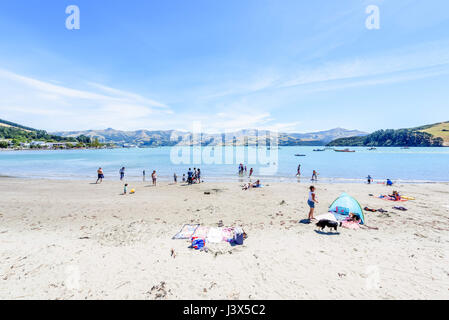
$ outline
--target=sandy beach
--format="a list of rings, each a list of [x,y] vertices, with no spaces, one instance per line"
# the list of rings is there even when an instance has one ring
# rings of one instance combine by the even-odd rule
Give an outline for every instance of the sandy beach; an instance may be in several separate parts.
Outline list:
[[[409,211],[399,211],[391,208],[396,204],[373,197],[393,190],[379,184],[316,184],[318,201],[316,215],[326,213],[330,203],[344,191],[353,196],[365,207],[386,209],[388,213],[366,213],[366,225],[377,229],[350,230],[342,228],[331,234],[317,232],[314,224],[302,224],[298,221],[307,217],[308,183],[270,183],[263,188],[242,191],[239,183],[206,183],[190,186],[174,185],[164,182],[153,188],[150,182],[131,182],[129,189],[136,188],[136,194],[123,196],[123,183],[106,181],[98,185],[88,181],[26,180],[0,177],[0,299],[449,299],[449,184],[406,184],[393,187],[403,195],[413,196],[417,200],[400,203]],[[189,249],[189,240],[171,240],[185,223],[199,223],[206,226],[216,226],[221,219],[225,226],[242,226],[248,235],[244,245],[232,247],[227,243],[210,245],[208,253]]]

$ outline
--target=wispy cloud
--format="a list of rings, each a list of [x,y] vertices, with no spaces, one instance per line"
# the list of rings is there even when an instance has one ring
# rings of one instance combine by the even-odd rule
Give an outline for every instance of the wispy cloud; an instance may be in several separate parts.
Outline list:
[[[34,116],[40,116],[36,124],[43,123],[48,124],[42,127],[52,130],[57,130],[97,128],[113,126],[124,129],[130,129],[137,125],[146,127],[172,113],[172,109],[165,104],[142,96],[138,94],[117,89],[95,83],[86,83],[92,90],[81,90],[55,83],[21,75],[5,70],[0,69],[0,93],[2,97],[0,104],[0,111],[3,117],[13,119],[17,118],[21,119]]]

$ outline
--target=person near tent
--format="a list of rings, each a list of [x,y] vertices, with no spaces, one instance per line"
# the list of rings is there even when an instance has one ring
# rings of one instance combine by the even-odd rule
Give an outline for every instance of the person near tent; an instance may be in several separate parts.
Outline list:
[[[314,216],[313,215],[314,213],[315,203],[318,203],[317,198],[316,200],[315,188],[314,186],[310,186],[309,196],[308,201],[309,208],[310,208],[308,216],[308,220],[310,221],[315,220]]]

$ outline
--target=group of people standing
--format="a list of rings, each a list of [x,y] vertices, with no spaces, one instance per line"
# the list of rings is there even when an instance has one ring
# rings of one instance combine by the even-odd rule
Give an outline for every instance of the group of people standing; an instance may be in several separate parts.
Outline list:
[[[243,176],[247,174],[247,166],[242,164],[241,162],[239,165],[238,172],[239,172],[239,176]],[[252,176],[254,171],[253,168],[250,168],[249,175],[250,178]]]
[[[200,168],[194,168],[192,172],[192,170],[190,167],[187,173],[187,182],[188,184],[201,183],[201,172]],[[183,182],[185,182],[185,175],[183,175]]]

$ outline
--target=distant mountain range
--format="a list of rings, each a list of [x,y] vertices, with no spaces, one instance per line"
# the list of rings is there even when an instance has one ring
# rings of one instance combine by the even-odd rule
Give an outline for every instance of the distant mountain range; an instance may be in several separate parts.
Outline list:
[[[52,134],[64,137],[77,137],[83,135],[93,139],[97,138],[100,142],[107,143],[114,143],[120,145],[134,145],[142,147],[172,146],[175,145],[198,145],[201,141],[201,145],[245,145],[270,144],[267,140],[271,140],[275,137],[275,133],[265,130],[248,129],[224,134],[209,134],[205,133],[194,135],[190,132],[172,130],[152,131],[148,130],[126,131],[115,130],[111,128],[103,130],[69,131],[53,132]],[[278,142],[279,146],[306,145],[310,145],[317,146],[324,145],[338,138],[358,136],[364,136],[368,134],[357,130],[349,130],[340,128],[331,129],[331,130],[309,133],[279,133]]]

